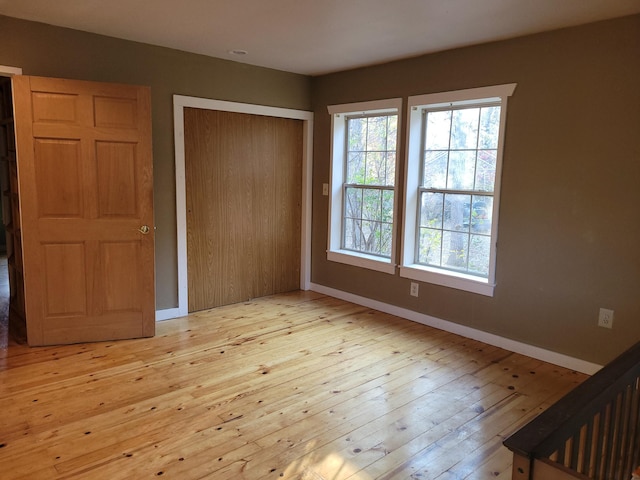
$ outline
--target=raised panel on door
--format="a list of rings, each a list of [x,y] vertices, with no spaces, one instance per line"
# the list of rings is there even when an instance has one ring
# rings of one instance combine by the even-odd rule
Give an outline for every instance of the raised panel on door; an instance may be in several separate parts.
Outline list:
[[[35,345],[106,340],[154,335],[155,327],[154,253],[152,195],[152,168],[149,88],[143,87],[32,77],[14,77],[18,147],[18,171],[21,205],[27,334],[28,343]]]
[[[137,147],[135,143],[97,141],[96,146],[96,163],[98,206],[98,217],[134,217],[137,213],[136,168]]]
[[[83,217],[83,201],[81,183],[81,140],[34,138],[35,193],[38,204],[38,216],[55,218],[64,217]]]
[[[139,273],[143,266],[141,258],[141,247],[140,242],[133,241],[131,242],[104,242],[100,244],[100,258],[99,263],[102,270],[103,288],[97,294],[101,296],[101,303],[106,313],[123,312],[142,312],[142,297],[140,289]]]
[[[43,286],[45,298],[44,313],[46,319],[54,317],[77,317],[87,315],[87,287],[86,264],[85,260],[86,252],[84,243],[42,244],[42,256],[45,264],[43,282]]]

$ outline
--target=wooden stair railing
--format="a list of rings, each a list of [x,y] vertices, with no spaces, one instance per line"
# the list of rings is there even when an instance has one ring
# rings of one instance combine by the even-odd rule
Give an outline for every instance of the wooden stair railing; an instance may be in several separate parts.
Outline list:
[[[629,480],[634,469],[640,465],[640,341],[588,379],[526,425],[505,440],[504,445],[514,453],[512,480],[563,480],[567,479],[620,480]]]

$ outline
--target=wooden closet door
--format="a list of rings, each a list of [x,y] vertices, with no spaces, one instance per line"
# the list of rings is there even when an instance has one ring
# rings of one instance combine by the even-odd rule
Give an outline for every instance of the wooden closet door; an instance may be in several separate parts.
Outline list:
[[[187,108],[184,115],[185,135],[185,162],[187,205],[187,240],[189,311],[196,311],[298,289],[300,284],[301,194],[302,162],[302,121],[295,120],[201,109]]]
[[[17,141],[17,158],[22,232],[27,340],[30,345],[38,345],[121,339],[154,335],[155,329],[155,302],[152,162],[151,145],[150,93],[149,88],[56,79],[14,76],[14,98]]]

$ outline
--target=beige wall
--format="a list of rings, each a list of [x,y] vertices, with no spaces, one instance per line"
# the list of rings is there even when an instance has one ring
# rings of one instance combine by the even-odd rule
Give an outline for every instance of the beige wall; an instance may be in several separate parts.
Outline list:
[[[25,75],[33,75],[146,85],[151,86],[153,115],[154,182],[156,236],[156,302],[159,309],[177,307],[177,276],[172,94],[177,94],[304,110],[310,110],[310,81],[308,77],[183,52],[0,16],[0,65],[20,67]]]
[[[312,281],[592,362],[605,363],[640,338],[640,15],[549,33],[444,52],[368,68],[317,77],[312,87],[315,116],[313,238]],[[321,196],[322,184],[329,181],[329,119],[327,105],[428,93],[514,82],[519,85],[509,101],[504,158],[497,266],[497,285],[494,298],[422,283],[418,300],[409,296],[409,280],[326,261],[328,197]],[[614,330],[606,330],[596,326],[599,306],[615,309]]]

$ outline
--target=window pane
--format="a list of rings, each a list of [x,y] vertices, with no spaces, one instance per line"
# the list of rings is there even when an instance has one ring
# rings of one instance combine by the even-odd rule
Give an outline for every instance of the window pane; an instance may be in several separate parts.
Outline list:
[[[382,190],[374,189],[363,189],[363,195],[362,216],[363,220],[382,221],[381,198]]]
[[[480,191],[493,192],[494,190],[496,169],[497,150],[479,150],[477,153],[477,160],[476,167],[475,190]]]
[[[388,186],[393,186],[395,183],[396,154],[395,152],[388,152],[386,155],[386,160],[385,164],[386,172],[386,181],[382,184]]]
[[[449,149],[450,135],[451,111],[444,111],[440,112],[428,112],[426,115],[426,128],[425,149],[430,150],[445,149]]]
[[[353,118],[348,120],[348,151],[364,151],[366,144],[367,123],[366,118]]]
[[[344,226],[344,248],[352,250],[360,250],[361,240],[361,231],[359,227],[360,219],[345,219]]]
[[[393,225],[389,223],[382,223],[380,231],[381,235],[380,242],[380,250],[378,253],[381,255],[389,257],[391,256],[392,236],[392,231]]]
[[[489,272],[490,250],[490,236],[471,235],[471,238],[469,248],[469,272],[486,277]]]
[[[473,199],[471,213],[471,232],[476,233],[483,233],[489,235],[491,232],[493,205],[493,198],[486,196],[473,196]]]
[[[433,229],[424,228],[420,228],[420,235],[418,253],[418,263],[428,264],[434,266],[441,266],[442,231]]]
[[[386,185],[386,154],[383,152],[372,152],[370,151],[366,153],[366,177],[362,183],[368,185]]]
[[[388,123],[387,142],[386,150],[395,152],[396,148],[397,140],[397,115],[389,115],[387,118]]]
[[[394,190],[383,190],[382,195],[382,222],[392,223],[393,219],[394,195]]]
[[[426,151],[425,153],[423,171],[423,186],[426,188],[445,188],[446,186],[448,151],[446,150],[437,150],[433,151]]]
[[[451,232],[445,231],[443,234],[443,243],[442,266],[457,270],[467,270],[467,262],[469,235],[465,233]]]
[[[471,204],[471,196],[462,194],[446,194],[444,202],[444,219],[443,226],[445,230],[464,231],[468,231],[469,227]]]
[[[469,109],[453,110],[451,132],[451,149],[476,149],[478,138],[479,108],[467,108]]]
[[[377,254],[380,252],[380,222],[367,221],[363,220],[362,223],[362,238],[361,251]]]
[[[472,190],[474,186],[476,153],[475,151],[451,151],[449,155],[449,166],[447,180],[447,188],[458,190]]]
[[[365,154],[360,152],[348,152],[347,169],[347,179],[346,183],[359,184],[364,183],[365,177]]]
[[[361,189],[351,187],[346,189],[345,196],[345,216],[351,218],[361,218],[362,212],[362,193]]]
[[[440,229],[442,228],[444,195],[440,193],[435,193],[423,192],[421,195],[421,205],[420,226]]]
[[[367,151],[383,151],[387,150],[387,115],[383,116],[371,117],[367,118],[368,123],[367,130],[367,140],[366,147]]]
[[[487,149],[497,149],[500,118],[500,106],[494,106],[490,107],[485,107],[481,109],[480,122],[480,131],[478,148]]]

